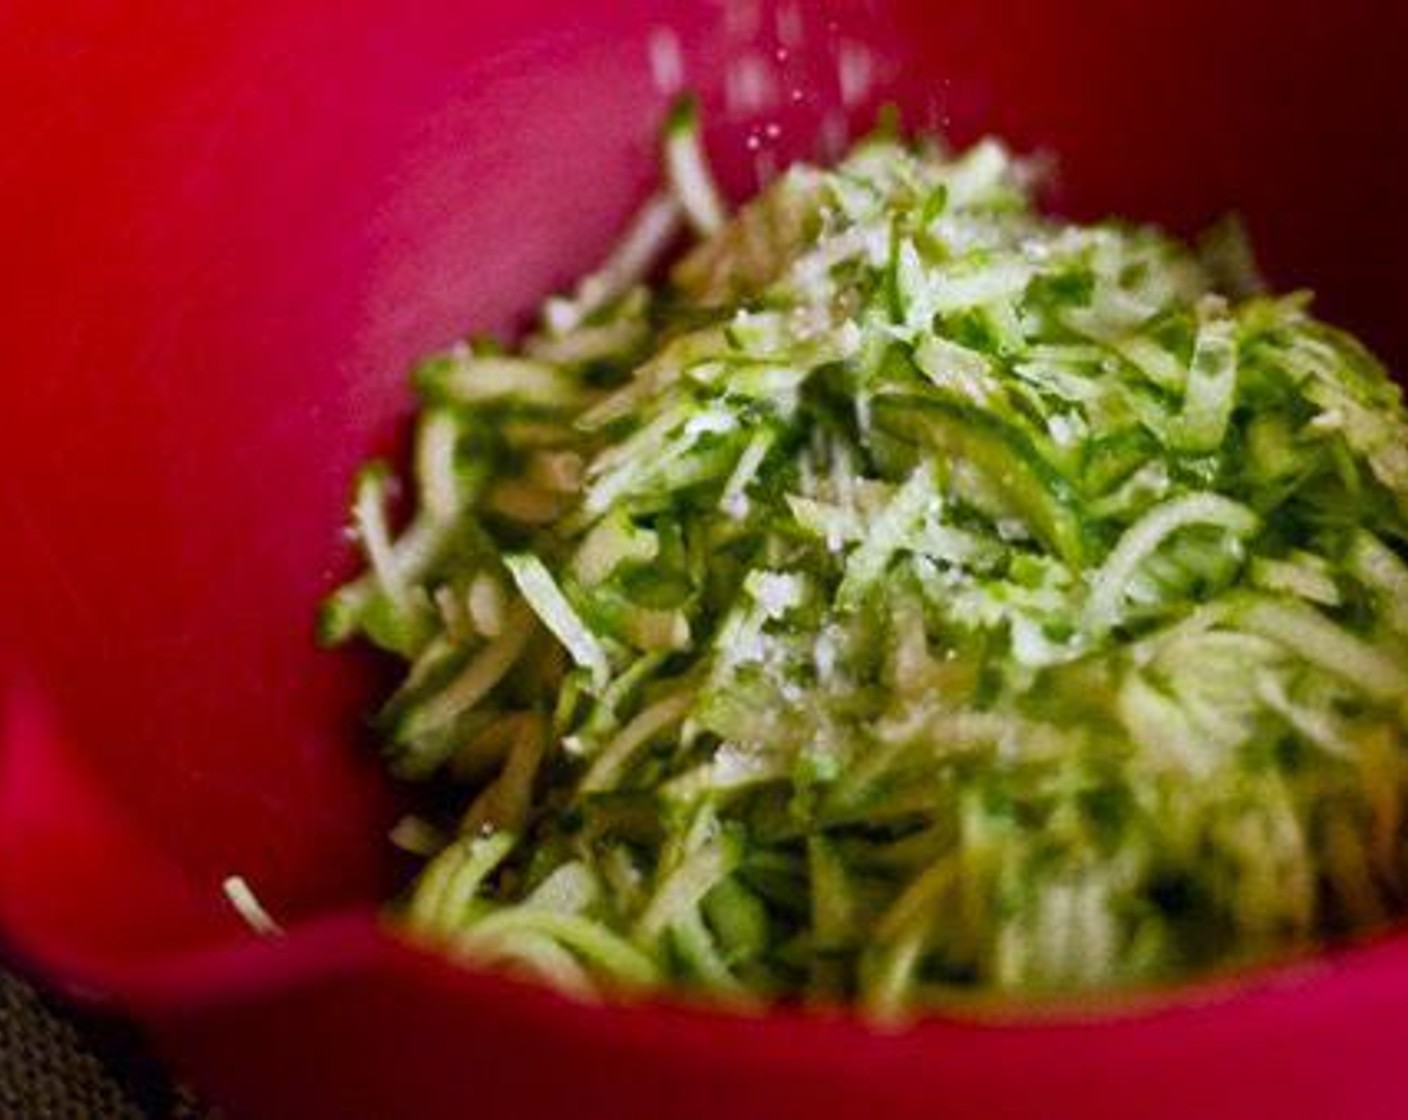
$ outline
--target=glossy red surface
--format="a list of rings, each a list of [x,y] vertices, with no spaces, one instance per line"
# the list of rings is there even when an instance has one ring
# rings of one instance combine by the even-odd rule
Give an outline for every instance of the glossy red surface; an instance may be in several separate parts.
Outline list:
[[[1153,1009],[992,1027],[942,1020],[883,1036],[843,1018],[789,1014],[743,1019],[675,1007],[585,1008],[499,978],[459,970],[388,937],[372,918],[396,874],[381,839],[396,806],[357,727],[379,672],[368,657],[317,652],[309,639],[314,602],[353,562],[340,532],[350,471],[370,451],[394,446],[410,405],[403,372],[410,359],[470,328],[506,328],[595,260],[653,179],[653,131],[664,101],[647,64],[652,34],[671,26],[683,40],[686,77],[711,103],[711,143],[735,189],[748,186],[753,127],[777,122],[776,158],[809,152],[841,96],[836,59],[844,54],[854,122],[885,96],[962,140],[991,129],[1060,158],[1053,204],[1077,214],[1120,212],[1190,227],[1233,206],[1243,211],[1277,283],[1318,287],[1326,311],[1362,331],[1394,362],[1408,360],[1407,84],[1401,80],[1408,16],[1396,2],[1052,3],[942,0],[819,4],[783,4],[645,3],[250,0],[206,3],[15,0],[0,10],[0,93],[6,116],[0,164],[0,328],[6,361],[0,386],[0,663],[6,695],[0,759],[0,928],[11,949],[57,984],[135,1014],[188,1074],[234,1117],[536,1115],[692,1116],[1398,1116],[1408,1109],[1399,1053],[1408,1022],[1408,941],[1395,939]],[[225,906],[219,882],[242,872],[291,933],[259,944]],[[738,59],[747,55],[779,77],[780,109],[739,113]]]

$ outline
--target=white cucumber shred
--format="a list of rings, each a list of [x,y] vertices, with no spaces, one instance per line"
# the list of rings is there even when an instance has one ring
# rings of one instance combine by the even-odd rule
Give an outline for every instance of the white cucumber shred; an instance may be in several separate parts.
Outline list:
[[[705,237],[717,232],[727,219],[724,204],[704,154],[697,104],[690,98],[678,102],[666,126],[664,161],[667,175],[675,197],[694,231]]]
[[[283,927],[269,915],[244,877],[239,875],[232,875],[225,878],[222,883],[222,890],[230,904],[238,914],[255,933],[265,937],[283,935]]]
[[[594,687],[599,690],[605,688],[611,676],[611,668],[606,652],[563,594],[550,572],[538,558],[530,554],[505,555],[504,561],[517,588],[544,624],[562,643],[577,664],[590,672]]]

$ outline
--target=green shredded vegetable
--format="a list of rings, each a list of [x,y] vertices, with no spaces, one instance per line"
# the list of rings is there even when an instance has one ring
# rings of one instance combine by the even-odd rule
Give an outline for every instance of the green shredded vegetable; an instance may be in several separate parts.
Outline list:
[[[368,570],[327,599],[320,632],[329,643],[363,637],[406,662],[406,676],[378,719],[392,770],[458,807],[416,834],[437,845],[398,918],[451,950],[585,994],[673,985],[725,999],[841,1001],[887,1016],[998,992],[1027,997],[1169,981],[1282,956],[1386,923],[1405,903],[1408,681],[1408,420],[1394,384],[1360,344],[1310,315],[1307,296],[1265,296],[1235,224],[1193,250],[1148,226],[1057,222],[1033,207],[1031,168],[992,140],[960,153],[876,134],[829,170],[796,165],[730,216],[709,174],[692,101],[672,113],[662,141],[667,190],[651,199],[604,270],[548,303],[540,325],[512,354],[490,343],[461,344],[415,371],[421,403],[411,520],[393,532],[391,469],[374,464],[359,476],[352,519]],[[659,283],[651,282],[686,227],[693,239]]]

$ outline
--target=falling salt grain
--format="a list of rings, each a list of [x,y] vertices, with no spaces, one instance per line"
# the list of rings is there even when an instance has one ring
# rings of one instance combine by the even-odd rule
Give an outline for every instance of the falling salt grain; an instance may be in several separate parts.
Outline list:
[[[846,147],[848,138],[848,127],[844,115],[834,110],[826,114],[821,123],[818,134],[818,141],[822,157],[829,162],[838,159]]]
[[[761,14],[760,5],[754,0],[735,0],[724,5],[725,29],[727,35],[736,42],[751,40],[757,37],[761,24]]]
[[[684,80],[684,69],[681,45],[678,35],[669,27],[659,26],[651,31],[648,43],[649,63],[655,88],[662,93],[674,94],[682,88]]]
[[[745,116],[767,110],[774,105],[777,95],[776,81],[766,60],[756,54],[749,53],[740,56],[729,65],[725,73],[725,103],[730,112],[741,116]]]
[[[775,14],[775,23],[778,39],[787,47],[796,47],[801,44],[804,36],[803,15],[799,4],[790,1],[780,4]]]
[[[865,46],[846,40],[839,45],[837,59],[837,79],[843,105],[853,107],[865,100],[871,91],[874,74],[874,56]]]

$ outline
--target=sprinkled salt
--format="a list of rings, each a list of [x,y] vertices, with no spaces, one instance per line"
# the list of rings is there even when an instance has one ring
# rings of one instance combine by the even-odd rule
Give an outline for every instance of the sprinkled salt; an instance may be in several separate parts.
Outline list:
[[[651,30],[648,42],[648,54],[653,83],[656,89],[662,93],[674,95],[682,88],[684,81],[684,64],[679,36],[672,29],[664,26],[658,26]]]

